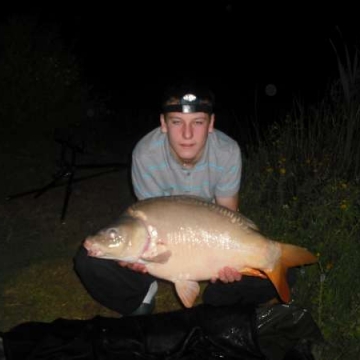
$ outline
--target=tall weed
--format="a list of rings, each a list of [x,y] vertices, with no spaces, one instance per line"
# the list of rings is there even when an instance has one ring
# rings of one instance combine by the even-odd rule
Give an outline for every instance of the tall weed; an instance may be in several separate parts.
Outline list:
[[[241,195],[241,211],[256,221],[264,233],[277,240],[300,245],[306,247],[319,257],[319,264],[301,269],[294,295],[295,300],[310,310],[323,333],[326,343],[319,353],[318,358],[322,360],[341,359],[357,359],[360,349],[360,279],[357,275],[360,271],[360,221],[359,146],[353,137],[349,140],[346,124],[350,121],[354,125],[353,134],[359,134],[358,111],[354,112],[355,106],[337,106],[324,100],[317,108],[306,109],[299,103],[294,103],[294,109],[284,119],[270,128],[258,146],[251,149],[244,161],[244,177]],[[351,148],[351,156],[346,156],[347,148]]]

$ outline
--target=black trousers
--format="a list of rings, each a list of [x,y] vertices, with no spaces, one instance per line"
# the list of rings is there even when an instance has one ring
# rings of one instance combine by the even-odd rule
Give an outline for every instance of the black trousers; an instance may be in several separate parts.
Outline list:
[[[148,291],[150,284],[156,279],[150,275],[136,272],[118,265],[116,261],[100,259],[88,256],[86,251],[81,245],[74,259],[74,269],[79,277],[84,286],[92,297],[102,305],[123,315],[129,314],[138,308]],[[275,288],[269,280],[251,276],[245,276],[239,281],[227,284],[220,281],[208,284],[203,293],[203,303],[211,305],[220,306],[236,304],[240,304],[244,306],[255,305],[264,303],[278,296]],[[288,281],[291,288],[296,280],[296,269],[293,268],[288,270]]]

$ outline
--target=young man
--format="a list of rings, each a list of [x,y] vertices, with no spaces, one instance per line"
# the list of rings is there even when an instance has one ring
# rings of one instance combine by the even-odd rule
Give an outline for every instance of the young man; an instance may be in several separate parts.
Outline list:
[[[222,132],[214,128],[214,96],[209,90],[190,84],[182,84],[169,88],[164,95],[160,120],[160,126],[143,137],[134,148],[132,159],[132,181],[135,194],[139,200],[151,197],[175,195],[197,195],[237,212],[239,203],[239,193],[242,165],[241,152],[237,142]],[[92,296],[105,306],[125,315],[151,313],[154,307],[157,284],[156,279],[146,273],[146,267],[141,264],[127,264],[87,257],[85,250],[81,248],[75,259],[75,268],[84,285]],[[276,297],[276,292],[270,281],[252,277],[243,277],[234,269],[226,267],[220,271],[217,278],[212,279],[203,294],[204,302],[215,305],[224,305],[236,302],[249,303],[261,303]],[[251,294],[249,299],[247,293]]]
[[[138,143],[133,152],[132,179],[135,195],[140,199],[157,196],[186,194],[197,195],[235,211],[238,209],[238,194],[241,176],[241,153],[238,144],[228,136],[214,128],[215,116],[213,112],[214,99],[211,91],[188,85],[181,85],[169,89],[164,96],[160,120],[161,126],[155,129],[147,135]]]

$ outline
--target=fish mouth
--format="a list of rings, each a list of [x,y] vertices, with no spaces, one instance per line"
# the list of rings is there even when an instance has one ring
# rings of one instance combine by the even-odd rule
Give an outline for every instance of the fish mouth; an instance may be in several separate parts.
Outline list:
[[[89,239],[88,238],[84,241],[83,245],[87,252],[88,256],[95,257],[102,257],[104,254],[104,252]]]
[[[95,257],[99,257],[104,258],[105,254],[101,251],[99,250],[87,249],[86,247],[88,256]]]
[[[86,239],[83,245],[87,252],[87,255],[91,257],[97,258],[108,259],[115,259],[117,258],[112,255],[107,253],[100,247],[92,243],[90,240]]]

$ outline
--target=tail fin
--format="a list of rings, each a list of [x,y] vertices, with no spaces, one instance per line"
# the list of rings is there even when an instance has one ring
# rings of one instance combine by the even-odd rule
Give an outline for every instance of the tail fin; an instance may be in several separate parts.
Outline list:
[[[312,264],[316,263],[319,259],[317,257],[305,248],[298,246],[290,244],[281,243],[281,253],[282,251],[281,259],[282,263],[287,267],[293,267]]]
[[[268,277],[272,282],[276,289],[281,299],[286,303],[287,303],[291,300],[291,296],[289,286],[287,282],[286,274],[289,267],[293,267],[312,264],[318,261],[317,257],[310,252],[306,249],[295,245],[281,243],[282,254],[279,260],[275,265],[273,271],[264,271]]]

